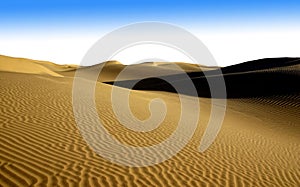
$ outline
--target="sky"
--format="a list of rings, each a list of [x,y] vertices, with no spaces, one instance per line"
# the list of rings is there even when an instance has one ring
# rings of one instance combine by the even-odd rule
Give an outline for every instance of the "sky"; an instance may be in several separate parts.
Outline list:
[[[275,0],[271,1],[260,1],[256,0],[250,1],[192,1],[188,0],[182,1],[133,0],[127,1],[115,0],[93,1],[80,1],[76,0],[65,1],[12,0],[0,2],[0,54],[4,55],[50,61],[61,64],[79,64],[87,51],[97,40],[114,30],[128,24],[146,21],[155,21],[169,23],[182,27],[196,36],[206,45],[220,66],[225,66],[261,58],[290,56],[291,57],[300,56],[300,1]],[[139,46],[135,50],[131,48],[114,57],[123,63],[128,64],[139,59],[162,58],[168,61],[190,61],[186,57],[171,49],[159,46],[148,45],[143,47]],[[140,55],[146,49],[151,52],[144,57]],[[170,56],[163,55],[164,50]]]

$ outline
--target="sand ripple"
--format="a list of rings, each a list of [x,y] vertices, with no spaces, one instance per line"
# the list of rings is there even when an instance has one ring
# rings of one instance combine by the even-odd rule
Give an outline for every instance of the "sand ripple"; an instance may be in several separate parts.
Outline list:
[[[39,75],[0,72],[0,96],[1,101],[0,110],[0,186],[282,186],[299,186],[300,167],[299,158],[300,153],[299,136],[299,96],[293,96],[265,98],[229,100],[229,105],[223,127],[213,145],[204,153],[198,152],[198,147],[210,113],[210,99],[201,99],[201,116],[197,130],[189,144],[173,158],[154,166],[135,168],[116,165],[95,154],[87,145],[77,130],[72,109],[72,79],[67,77],[47,77]],[[180,113],[178,99],[176,94],[136,91],[132,93],[132,103],[133,113],[142,119],[147,118],[149,114],[147,102],[153,97],[161,97],[168,103],[171,113],[160,127],[152,132],[141,134],[126,129],[113,118],[109,97],[111,86],[99,83],[97,90],[101,88],[95,101],[103,101],[96,107],[106,123],[106,128],[118,139],[124,143],[136,146],[148,146],[164,140],[176,128],[177,122],[176,114]]]

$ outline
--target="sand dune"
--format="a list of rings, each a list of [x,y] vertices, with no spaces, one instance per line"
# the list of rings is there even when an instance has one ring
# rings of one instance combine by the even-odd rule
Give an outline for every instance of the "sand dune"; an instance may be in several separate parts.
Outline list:
[[[16,72],[20,73],[39,74],[43,74],[55,76],[59,77],[62,76],[37,63],[36,62],[36,61],[19,58],[13,58],[4,56],[0,56],[0,62],[1,60],[0,67],[0,71]]]
[[[59,65],[46,61],[41,61],[22,58],[9,57],[7,56],[0,55],[0,71],[13,72],[21,73],[36,74],[42,74],[49,75],[57,77],[61,77],[63,76],[56,72],[62,71],[66,71],[76,69],[76,65]]]
[[[63,67],[41,62],[37,63],[1,57],[0,62],[0,96],[1,100],[0,111],[0,186],[172,186],[299,186],[300,166],[299,162],[300,148],[299,142],[300,126],[300,100],[299,93],[281,94],[270,96],[257,96],[249,98],[242,98],[228,99],[227,110],[223,126],[216,140],[206,152],[200,154],[198,147],[210,116],[211,102],[210,98],[199,98],[201,110],[198,126],[195,133],[187,146],[172,158],[157,165],[146,167],[128,167],[115,164],[96,154],[85,142],[77,128],[74,117],[72,105],[72,92],[74,67]],[[111,88],[126,91],[126,89],[98,82],[95,91],[95,99],[98,112],[108,131],[122,143],[134,146],[148,146],[161,142],[175,130],[180,116],[180,103],[177,93],[158,91],[131,90],[130,101],[132,112],[141,120],[149,117],[148,103],[152,99],[157,97],[164,100],[168,110],[167,115],[162,124],[155,130],[144,133],[138,133],[128,129],[118,122],[111,107]],[[113,80],[116,76],[125,66],[119,63],[113,62],[107,64],[102,80]],[[297,64],[277,67],[281,71],[293,74]],[[133,69],[142,71],[145,65],[133,65]],[[176,71],[165,68],[161,73],[172,74]],[[158,69],[154,65],[150,70],[143,70],[149,73]],[[138,77],[138,73],[131,76],[129,72],[125,77],[129,78]],[[278,71],[267,66],[266,71]],[[26,68],[23,68],[23,63],[28,63]],[[98,67],[81,67],[92,68],[96,71]],[[241,68],[239,74],[245,71]]]
[[[210,67],[202,66],[194,64],[190,64],[181,62],[176,62],[172,63],[168,62],[147,62],[139,64],[128,65],[124,65],[120,62],[116,61],[109,61],[106,62],[86,67],[80,67],[77,71],[87,71],[91,73],[98,72],[100,68],[103,68],[100,75],[98,80],[102,82],[115,81],[118,75],[122,72],[122,77],[118,77],[118,80],[123,80],[138,79],[142,78],[146,76],[160,76],[173,75],[185,72],[191,72],[198,71],[196,72],[212,70],[218,67]],[[69,72],[60,73],[67,76],[73,76],[74,72],[71,73]]]
[[[159,67],[164,68],[176,70],[173,65],[174,64],[175,64],[184,70],[184,71],[189,72],[202,70],[203,71],[216,69],[219,67],[213,67],[205,66],[197,64],[193,64],[182,62],[171,62],[173,63],[165,62],[146,62],[141,64],[142,65],[159,66]]]
[[[140,81],[132,80],[127,80],[116,82],[106,82],[109,84],[116,84],[123,87],[130,87],[133,81],[139,83],[134,86],[134,89],[141,90],[156,90],[172,92],[176,92],[172,85],[175,83],[183,87],[192,80],[197,89],[198,95],[200,97],[211,97],[211,92],[209,84],[218,84],[219,81],[225,81],[227,94],[226,93],[226,98],[245,98],[267,96],[300,93],[300,88],[298,84],[300,81],[300,58],[275,58],[273,59],[264,59],[247,62],[240,64],[222,68],[215,70],[201,71],[187,72],[188,78],[186,77],[185,73],[162,76],[158,76],[154,78],[151,77]],[[189,95],[193,95],[189,90],[185,90],[181,93]],[[215,94],[214,98],[224,98],[224,96],[222,95]],[[172,80],[168,84],[164,79]]]

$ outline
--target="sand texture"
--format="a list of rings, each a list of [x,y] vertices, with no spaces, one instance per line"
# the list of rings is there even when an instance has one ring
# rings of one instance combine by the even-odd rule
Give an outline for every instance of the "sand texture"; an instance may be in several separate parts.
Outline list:
[[[299,83],[299,62],[295,59],[268,59],[267,65],[260,67],[257,61],[231,67],[222,68],[226,83],[229,87],[230,97],[227,101],[227,109],[223,125],[214,143],[203,153],[197,150],[210,116],[211,102],[209,94],[199,97],[201,111],[197,128],[189,143],[177,154],[165,161],[156,165],[145,167],[132,167],[124,166],[113,163],[97,154],[90,148],[81,135],[75,122],[72,104],[72,89],[75,70],[87,68],[93,69],[101,64],[89,67],[78,67],[70,65],[56,65],[50,62],[46,62],[0,56],[0,186],[158,186],[263,186],[296,187],[300,186],[300,104]],[[149,132],[135,132],[125,127],[116,119],[112,108],[111,93],[112,89],[128,90],[122,87],[117,87],[107,83],[115,80],[116,76],[127,66],[115,61],[106,64],[103,71],[98,80],[95,91],[95,100],[97,111],[106,128],[116,139],[125,144],[133,146],[149,146],[163,141],[176,129],[180,114],[180,102],[177,94],[163,87],[157,87],[151,81],[141,89],[131,90],[130,99],[130,106],[134,115],[141,120],[149,118],[150,113],[148,107],[149,101],[154,98],[161,98],[165,102],[167,109],[167,115],[161,124],[155,129]],[[160,76],[175,76],[181,73],[177,69],[163,63],[146,63],[132,66],[121,80],[139,79],[141,75],[160,72]],[[187,71],[193,79],[203,79],[200,75],[202,71],[214,71],[215,67],[211,68],[207,67],[200,70],[196,65],[178,63],[180,67]],[[258,90],[247,92],[239,91],[239,86],[248,89],[241,80],[247,80],[251,89],[263,89],[258,79],[269,84],[268,91]],[[280,76],[284,77],[282,82],[278,82]],[[191,108],[189,113],[195,112]],[[130,118],[123,118],[130,122]],[[277,83],[278,89],[274,89]],[[272,81],[275,76],[276,82]]]

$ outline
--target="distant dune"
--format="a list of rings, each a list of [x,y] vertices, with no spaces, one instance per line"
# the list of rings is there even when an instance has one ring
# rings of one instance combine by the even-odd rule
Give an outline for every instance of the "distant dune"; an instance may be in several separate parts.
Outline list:
[[[72,65],[57,65],[50,62],[0,56],[0,181],[0,186],[132,186],[275,186],[282,187],[299,186],[300,166],[299,160],[300,150],[300,125],[299,58],[282,58],[257,60],[227,67],[206,67],[192,64],[178,63],[151,62],[128,66],[116,61],[112,61],[87,67],[79,67]],[[83,139],[75,122],[72,104],[72,90],[75,71],[96,72],[103,67],[95,88],[95,102],[98,113],[107,131],[123,144],[134,146],[148,146],[157,144],[163,141],[173,133],[177,127],[181,111],[180,99],[170,85],[159,78],[140,79],[146,75],[158,76],[167,76],[175,81],[181,81],[184,86],[187,80],[181,79],[184,70],[195,84],[199,95],[200,116],[196,130],[186,147],[167,161],[148,167],[130,167],[117,165],[96,154]],[[111,90],[127,91],[126,84],[135,79],[140,81],[130,93],[130,106],[133,114],[140,120],[146,119],[151,115],[148,104],[153,98],[162,98],[168,111],[163,122],[154,130],[147,132],[135,132],[125,127],[117,120],[112,107],[112,102],[118,102],[125,98],[111,101]],[[198,152],[198,147],[211,115],[211,100],[205,76],[212,80],[221,69],[223,73],[228,95],[226,115],[221,130],[213,144],[203,153]],[[118,87],[112,85],[117,77],[125,68],[128,69],[120,80],[126,86]],[[132,122],[128,116],[124,116],[125,122]],[[192,108],[188,108],[187,114],[195,112]],[[90,125],[94,125],[92,118]],[[186,128],[190,128],[187,121]]]
[[[137,79],[141,78],[145,76],[153,76],[157,75],[159,76],[172,75],[184,72],[190,72],[203,70],[207,70],[216,69],[216,67],[210,67],[202,66],[180,62],[171,63],[165,62],[147,62],[139,64],[135,64],[127,66],[119,62],[115,61],[108,61],[108,62],[97,64],[92,66],[84,67],[80,67],[77,71],[86,71],[91,73],[99,71],[99,68],[103,68],[100,75],[98,80],[102,82],[113,81],[116,79],[120,72],[124,71],[125,68],[126,70],[121,78],[120,76],[118,80],[124,80]]]
[[[181,74],[175,74],[168,76],[164,76],[144,79],[138,82],[133,88],[137,90],[151,90],[176,92],[172,86],[172,82],[168,83],[162,79],[170,79],[183,87],[191,79],[197,89],[199,97],[211,97],[210,88],[208,82],[214,83],[220,80],[220,76],[223,76],[226,85],[227,93],[227,98],[247,98],[265,96],[269,96],[281,94],[296,94],[300,93],[300,88],[299,84],[300,80],[300,58],[271,58],[269,59],[264,59],[247,62],[240,64],[222,68],[218,70],[212,70],[206,69],[205,73],[202,71],[186,72],[190,79],[186,79],[185,75]],[[117,82],[118,86],[129,87],[126,85],[131,85],[132,80],[125,80],[127,81]],[[183,94],[191,95],[188,89]],[[215,97],[219,98],[223,96],[216,95]],[[106,82],[109,84],[114,84],[114,82]]]
[[[41,61],[22,58],[17,58],[0,55],[0,71],[13,72],[21,73],[36,74],[44,74],[59,77],[63,76],[58,73],[58,72],[65,71],[76,68],[76,66],[74,65],[59,65],[46,61]]]

